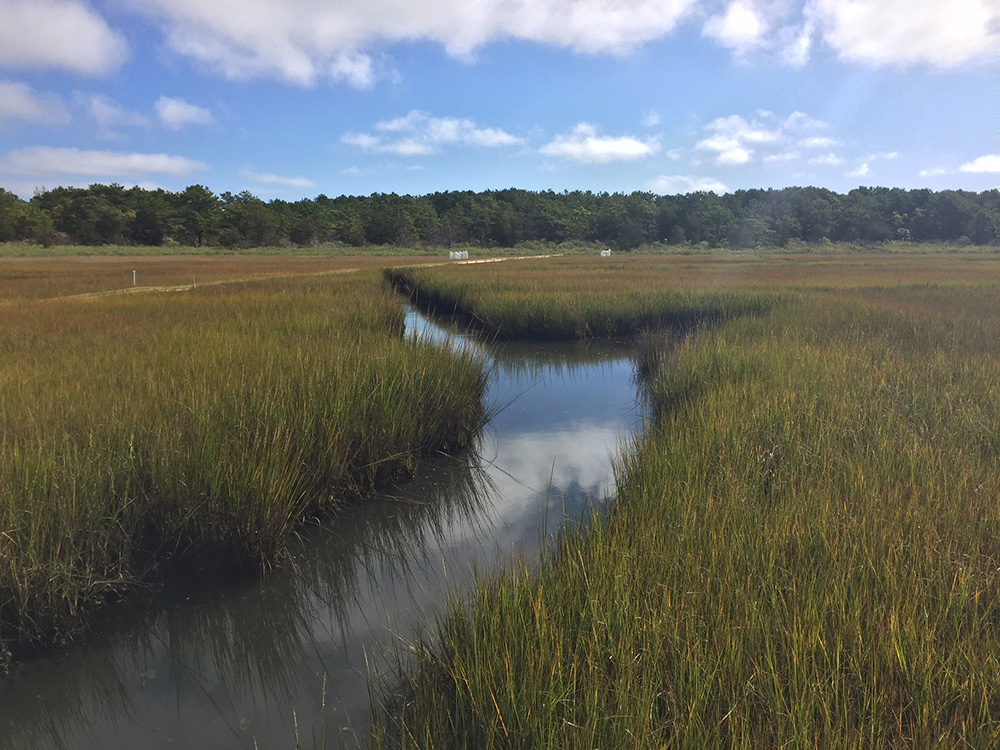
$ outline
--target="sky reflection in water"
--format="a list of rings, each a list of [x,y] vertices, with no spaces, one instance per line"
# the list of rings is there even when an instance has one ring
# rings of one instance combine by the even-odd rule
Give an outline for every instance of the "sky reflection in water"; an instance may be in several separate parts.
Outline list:
[[[210,581],[140,607],[124,608],[88,642],[18,668],[13,679],[0,685],[0,748],[240,748],[293,747],[295,725],[303,746],[365,744],[369,701],[369,676],[386,668],[391,651],[431,624],[448,591],[462,590],[472,573],[509,560],[514,553],[529,557],[567,520],[579,520],[593,503],[602,503],[613,488],[612,458],[641,427],[643,415],[627,347],[613,343],[485,345],[468,338],[451,338],[447,345],[475,346],[494,367],[488,400],[498,410],[473,451],[455,459],[442,458],[425,467],[414,481],[377,501],[352,508],[303,535],[290,562],[262,580],[222,588]],[[407,325],[420,336],[443,342],[447,335],[411,313]]]

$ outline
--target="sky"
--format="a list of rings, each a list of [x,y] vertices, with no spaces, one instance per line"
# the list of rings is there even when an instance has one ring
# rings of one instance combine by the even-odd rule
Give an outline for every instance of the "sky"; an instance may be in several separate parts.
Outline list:
[[[109,182],[175,191],[199,183],[218,193],[248,191],[266,200],[380,193],[421,195],[438,191],[506,189],[676,193],[813,185],[844,192],[861,185],[982,191],[1000,187],[1000,0],[0,0],[0,187],[28,199],[38,190]]]

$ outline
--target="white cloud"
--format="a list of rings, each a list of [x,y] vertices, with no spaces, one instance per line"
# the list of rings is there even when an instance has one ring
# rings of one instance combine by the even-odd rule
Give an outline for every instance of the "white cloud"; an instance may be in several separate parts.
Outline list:
[[[79,0],[0,0],[0,67],[27,69],[59,68],[86,75],[101,75],[113,71],[123,63],[128,54],[127,44],[121,35],[109,27],[105,20],[86,3]]]
[[[803,158],[800,148],[817,149],[839,145],[840,141],[831,137],[814,133],[829,128],[828,124],[801,111],[795,111],[783,119],[773,112],[761,110],[751,119],[736,115],[716,118],[703,128],[710,133],[695,144],[696,148],[713,154],[715,164],[721,166],[738,166],[748,164],[758,159],[768,164],[796,161]],[[833,154],[812,158],[809,163],[840,163]]]
[[[826,128],[828,124],[805,113],[800,111],[796,111],[787,117],[783,124],[783,129],[787,131],[809,131]]]
[[[808,0],[805,15],[814,22],[826,42],[844,59],[876,65],[901,65],[924,63],[942,67],[952,67],[973,60],[995,58],[1000,54],[1000,4],[993,0],[860,0]]]
[[[424,41],[441,44],[451,56],[466,57],[493,40],[514,38],[559,46],[589,53],[623,53],[670,33],[695,5],[695,0],[524,0],[348,0],[332,3],[315,0],[213,0],[125,0],[135,11],[161,18],[165,24],[168,43],[177,53],[194,58],[230,79],[272,77],[302,85],[313,85],[322,80],[347,83],[359,88],[370,87],[379,76],[378,64],[367,51],[393,42]]]
[[[376,123],[373,128],[378,133],[346,133],[340,141],[367,151],[405,156],[419,156],[434,153],[442,146],[450,145],[494,148],[524,144],[523,140],[500,129],[479,127],[473,120],[467,118],[435,117],[415,109],[404,116]]]
[[[717,165],[739,165],[748,163],[754,155],[754,145],[776,142],[782,136],[780,127],[770,126],[757,120],[749,122],[739,115],[734,115],[727,117],[717,118],[706,126],[713,134],[695,144],[697,148],[715,152]]]
[[[842,164],[844,159],[831,152],[824,155],[812,158],[808,160],[809,164],[823,165],[828,166],[836,166]]]
[[[801,153],[797,151],[786,151],[768,155],[763,158],[764,163],[779,163],[795,161],[801,158]]]
[[[919,175],[922,177],[933,177],[946,175],[951,173],[947,168],[930,168],[919,171]]]
[[[40,94],[24,83],[0,80],[0,127],[6,122],[16,120],[39,125],[53,125],[64,124],[70,121],[69,113],[59,98],[51,94]]]
[[[644,127],[651,128],[658,126],[662,123],[662,117],[658,112],[649,111],[642,118],[642,124]]]
[[[608,163],[616,161],[629,161],[649,156],[659,151],[659,145],[655,139],[640,140],[631,136],[604,136],[598,135],[596,128],[588,123],[580,123],[570,133],[559,135],[539,150],[543,155],[564,158],[584,163]]]
[[[356,146],[367,151],[378,151],[383,144],[381,140],[377,137],[373,135],[365,133],[347,133],[341,137],[341,141],[346,144]]]
[[[811,137],[800,140],[798,145],[808,148],[828,148],[832,146],[838,145],[838,141],[832,138],[826,137]]]
[[[797,27],[785,27],[778,32],[779,59],[786,64],[795,67],[802,67],[809,61],[811,52],[814,29],[812,22],[808,21]]]
[[[150,174],[166,174],[174,176],[184,176],[207,167],[204,163],[180,156],[164,154],[131,153],[36,146],[19,149],[0,155],[0,172],[21,175],[63,175],[86,176],[116,179],[121,178],[133,178]]]
[[[156,101],[155,108],[160,122],[166,127],[172,130],[180,130],[189,125],[211,125],[214,121],[213,116],[209,110],[189,103],[181,99],[162,96]]]
[[[846,173],[846,176],[853,177],[864,177],[869,173],[870,169],[868,162],[862,164],[856,169]]]
[[[959,169],[964,172],[973,173],[1000,173],[1000,154],[992,154],[979,157],[972,161],[962,165]]]
[[[278,185],[286,187],[301,188],[312,188],[316,187],[316,183],[311,179],[301,176],[289,177],[281,176],[269,173],[261,173],[248,169],[241,170],[241,175],[257,183]]]
[[[649,185],[649,190],[657,194],[668,195],[704,191],[720,194],[729,192],[729,188],[721,182],[712,178],[677,175],[661,175],[653,180]]]
[[[721,44],[740,55],[761,45],[768,28],[768,22],[750,0],[733,0],[727,7],[724,13],[711,16],[705,24],[702,31],[703,35],[713,38]]]
[[[76,100],[86,108],[91,118],[98,124],[101,134],[106,137],[116,137],[115,128],[124,126],[133,127],[148,127],[151,123],[150,119],[142,114],[124,109],[111,99],[103,95],[87,95],[76,93]]]

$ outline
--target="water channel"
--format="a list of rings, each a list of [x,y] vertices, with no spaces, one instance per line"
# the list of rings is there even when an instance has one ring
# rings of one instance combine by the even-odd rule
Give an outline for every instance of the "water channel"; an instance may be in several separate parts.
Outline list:
[[[641,429],[644,409],[635,380],[630,348],[616,342],[484,344],[450,333],[411,312],[407,322],[411,334],[481,348],[493,371],[487,400],[496,413],[474,449],[459,457],[428,462],[410,484],[376,500],[346,509],[323,526],[306,530],[286,565],[255,582],[157,596],[156,601],[118,613],[85,641],[19,666],[0,686],[0,748],[91,750],[110,748],[294,748],[296,732],[303,748],[366,746],[371,676],[387,669],[391,653],[434,622],[448,592],[463,590],[475,570],[490,569],[517,554],[530,558],[563,524],[583,517],[592,503],[604,503],[613,489],[612,460],[624,443]]]

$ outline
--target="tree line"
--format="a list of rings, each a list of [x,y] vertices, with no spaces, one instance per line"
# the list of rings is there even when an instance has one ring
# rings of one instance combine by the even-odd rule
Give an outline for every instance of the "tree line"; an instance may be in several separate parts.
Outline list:
[[[42,244],[257,247],[280,246],[308,247],[331,243],[351,245],[512,247],[522,242],[594,242],[623,251],[654,243],[746,248],[832,241],[878,243],[892,240],[1000,245],[1000,192],[859,187],[843,195],[817,187],[742,190],[722,195],[706,192],[666,196],[646,192],[612,193],[581,191],[448,191],[419,196],[384,194],[330,198],[324,195],[292,202],[276,199],[266,202],[248,192],[215,194],[205,186],[193,185],[180,192],[97,184],[84,188],[61,187],[37,192],[28,202],[0,188],[0,242],[24,241]]]

